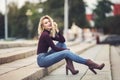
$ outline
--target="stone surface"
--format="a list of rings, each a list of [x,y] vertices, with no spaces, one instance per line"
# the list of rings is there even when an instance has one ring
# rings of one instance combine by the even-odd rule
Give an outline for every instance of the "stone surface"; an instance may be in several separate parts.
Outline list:
[[[32,57],[34,56],[23,59],[18,60],[8,63],[0,65],[0,71],[1,69],[0,74],[0,80],[10,80],[8,79],[15,80],[37,80],[45,76],[50,73],[50,72],[54,70],[65,63],[65,61],[62,61],[48,68],[47,69],[38,67],[37,63],[36,62],[36,56]],[[80,52],[85,50],[89,48],[88,47],[94,46],[96,44],[92,43],[85,43],[81,44],[79,46],[79,44],[68,48],[72,49],[74,52]],[[81,45],[82,47],[81,49],[79,48]],[[78,76],[82,76],[80,75],[76,76],[76,79]]]

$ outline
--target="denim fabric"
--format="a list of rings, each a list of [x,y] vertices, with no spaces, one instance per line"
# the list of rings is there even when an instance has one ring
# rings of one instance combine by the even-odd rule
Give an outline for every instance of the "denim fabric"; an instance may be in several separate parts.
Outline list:
[[[37,62],[40,67],[48,67],[54,64],[55,63],[56,63],[66,58],[68,58],[72,60],[73,61],[77,62],[78,63],[85,64],[87,60],[88,59],[85,59],[77,55],[69,50],[65,50],[57,52],[53,51],[55,50],[51,50],[47,53],[40,53],[37,58]],[[66,48],[66,45],[63,43],[57,43],[56,46]]]

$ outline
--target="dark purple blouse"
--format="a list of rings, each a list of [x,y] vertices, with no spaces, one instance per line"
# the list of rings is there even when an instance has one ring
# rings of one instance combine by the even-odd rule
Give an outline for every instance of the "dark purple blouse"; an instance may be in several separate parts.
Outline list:
[[[65,42],[65,38],[63,36],[60,32],[56,34],[57,35],[53,38],[54,37],[50,37],[50,32],[46,30],[44,30],[41,35],[39,39],[37,51],[37,54],[43,53],[47,53],[49,47],[51,47],[54,51],[58,52],[56,51],[61,51],[66,49],[64,48],[58,47],[53,43],[53,39],[54,40],[64,43],[62,42]]]

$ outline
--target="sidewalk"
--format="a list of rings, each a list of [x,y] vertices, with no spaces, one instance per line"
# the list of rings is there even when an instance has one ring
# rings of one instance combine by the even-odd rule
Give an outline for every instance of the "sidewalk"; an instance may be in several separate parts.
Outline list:
[[[112,80],[120,80],[120,68],[119,70],[120,66],[120,45],[118,46],[111,46],[111,65],[112,69],[111,67],[112,73]]]
[[[96,70],[98,74],[96,75],[91,72],[88,68],[87,66],[81,64],[75,63],[74,62],[75,69],[79,70],[79,73],[77,75],[73,75],[69,72],[71,74],[67,75],[64,73],[66,73],[65,70],[65,65],[62,66],[51,73],[47,76],[43,78],[39,79],[42,80],[111,80],[111,72],[110,65],[109,50],[109,45],[98,45],[94,47],[89,49],[90,50],[87,50],[81,54],[79,55],[85,58],[89,58],[94,60],[94,61],[98,63],[103,63],[104,61],[105,65],[106,66],[102,69],[104,70],[98,71],[100,70]]]

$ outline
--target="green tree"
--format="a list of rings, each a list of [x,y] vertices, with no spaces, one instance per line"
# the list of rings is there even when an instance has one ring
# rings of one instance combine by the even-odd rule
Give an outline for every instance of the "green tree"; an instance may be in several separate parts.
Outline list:
[[[68,0],[69,4],[69,28],[71,26],[74,21],[78,26],[83,26],[81,27],[86,26],[86,22],[85,11],[85,2],[84,4],[83,0],[73,0],[75,1],[71,0]],[[58,0],[60,1],[54,0],[49,0],[45,2],[44,5],[44,14],[47,14],[51,16],[55,19],[56,22],[57,20],[58,25],[63,28],[64,24],[63,25],[64,21],[63,23],[64,19],[64,0]]]
[[[86,6],[84,2],[82,1],[84,0],[69,0],[69,26],[71,26],[74,21],[78,26],[83,27],[85,27],[87,24],[85,12],[85,6]]]
[[[18,28],[17,22],[18,24],[17,20],[18,22],[18,9],[16,3],[13,3],[13,2],[9,4],[8,7],[9,11],[8,12],[8,36],[10,37],[14,37],[18,36],[18,30],[20,30],[16,28]]]
[[[31,36],[30,36],[32,39],[34,37],[37,35],[37,28],[38,28],[38,24],[41,16],[42,16],[42,12],[39,11],[40,9],[42,9],[43,4],[41,2],[36,4],[36,3],[30,3],[30,2],[26,2],[25,5],[19,10],[20,11],[20,15],[26,16],[24,17],[26,20],[25,24],[24,23],[25,27],[27,27],[27,22],[29,18],[31,20],[31,24],[32,24],[32,29],[30,33],[31,33]],[[26,15],[26,13],[28,9],[31,10],[32,13],[32,15],[28,16]],[[28,32],[28,29],[27,29],[27,32]],[[27,36],[29,36],[27,35]],[[28,26],[29,27],[29,26]],[[28,33],[27,33],[28,34]]]
[[[37,30],[39,22],[41,16],[43,16],[43,5],[40,1],[39,3],[31,3],[29,7],[30,10],[31,8],[32,14],[30,18],[32,22],[33,26],[31,33],[31,37],[33,38],[33,37],[37,36],[38,32],[37,34]]]
[[[28,2],[26,2],[25,5],[24,5],[19,9],[17,8],[17,4],[15,3],[10,3],[8,7],[9,7],[8,17],[9,27],[9,34],[10,32],[9,36],[19,38],[28,38],[29,32],[28,27],[30,27],[26,24],[28,24],[28,21],[30,18],[32,26],[32,30],[30,31],[31,35],[30,38],[32,38],[37,35],[37,29],[40,17],[41,17],[41,15],[39,11],[39,8],[42,6],[40,6],[41,4],[32,3]],[[33,15],[27,16],[29,15],[26,15],[27,10],[31,10],[32,14]]]
[[[93,10],[94,18],[96,28],[97,27],[102,27],[101,24],[101,23],[106,17],[106,13],[110,13],[112,10],[111,5],[113,5],[113,3],[111,1],[107,0],[101,0],[99,1],[98,2],[98,6],[97,4],[96,9]]]
[[[0,15],[0,38],[4,38],[4,16],[1,12]]]

